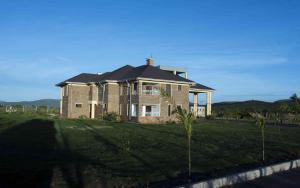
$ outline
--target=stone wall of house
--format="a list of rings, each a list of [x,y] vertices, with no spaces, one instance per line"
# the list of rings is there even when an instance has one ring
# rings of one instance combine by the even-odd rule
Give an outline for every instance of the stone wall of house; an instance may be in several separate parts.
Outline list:
[[[68,96],[62,96],[62,114],[61,114],[63,118],[68,118],[68,103],[69,105],[68,99],[69,101]]]
[[[89,97],[90,91],[90,87],[86,85],[69,85],[68,96],[68,118],[77,118],[83,115],[83,116],[90,117],[90,110],[89,101],[88,103],[90,96]],[[81,104],[83,105],[80,107],[76,107],[76,103]]]
[[[89,100],[92,101],[98,101],[98,86],[94,85],[90,85],[89,88]]]
[[[107,91],[108,91],[107,94],[108,94],[107,99],[107,112],[109,113],[114,112],[118,114],[119,114],[119,102],[120,98],[119,89],[120,91],[119,85],[114,83],[115,84],[108,84]]]

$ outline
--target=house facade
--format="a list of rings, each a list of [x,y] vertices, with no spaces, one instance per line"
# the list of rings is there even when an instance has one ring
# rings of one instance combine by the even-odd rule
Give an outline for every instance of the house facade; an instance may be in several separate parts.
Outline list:
[[[145,65],[135,67],[128,65],[122,67],[114,71],[101,74],[91,74],[83,73],[74,77],[57,84],[61,91],[60,116],[66,118],[78,118],[82,116],[90,118],[97,118],[112,112],[116,113],[124,120],[133,121],[141,123],[163,123],[169,121],[175,121],[177,117],[171,112],[179,106],[184,109],[189,110],[189,96],[191,92],[194,97],[194,105],[198,106],[198,93],[205,93],[207,101],[206,111],[206,115],[211,115],[211,94],[213,89],[197,83],[191,80],[187,79],[187,72],[182,68],[155,66],[153,60],[149,58]],[[197,110],[194,112],[196,116]]]

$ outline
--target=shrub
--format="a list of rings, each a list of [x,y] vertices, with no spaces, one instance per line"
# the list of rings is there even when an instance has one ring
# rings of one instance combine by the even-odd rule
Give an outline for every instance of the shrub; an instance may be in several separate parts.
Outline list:
[[[79,119],[87,119],[89,118],[85,115],[81,115],[80,117],[79,115]]]
[[[120,118],[118,114],[114,112],[110,112],[112,113],[108,113],[104,115],[103,119],[108,121],[112,121],[117,122],[115,121],[120,121]]]
[[[207,115],[205,118],[208,120],[212,120],[216,118],[212,115]]]

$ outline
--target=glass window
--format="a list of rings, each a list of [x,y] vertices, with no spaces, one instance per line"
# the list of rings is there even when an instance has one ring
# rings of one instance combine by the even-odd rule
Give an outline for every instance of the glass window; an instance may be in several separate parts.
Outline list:
[[[76,103],[75,106],[77,108],[81,108],[82,106],[82,104],[80,103]]]
[[[138,90],[138,83],[134,83],[133,90],[133,95],[136,95]]]
[[[178,91],[182,91],[182,86],[180,85],[178,85]]]
[[[142,116],[157,117],[161,116],[160,115],[160,106],[158,105],[145,105],[144,107],[143,105],[143,109],[142,107],[143,111]]]

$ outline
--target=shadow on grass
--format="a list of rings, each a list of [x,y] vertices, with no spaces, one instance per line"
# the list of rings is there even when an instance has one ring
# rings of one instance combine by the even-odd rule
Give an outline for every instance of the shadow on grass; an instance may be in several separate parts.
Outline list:
[[[0,185],[1,188],[19,187],[54,187],[58,185],[53,185],[53,181],[54,170],[57,169],[60,171],[61,177],[64,183],[64,187],[83,187],[83,180],[82,173],[84,168],[88,165],[93,164],[90,160],[82,156],[71,151],[66,137],[63,137],[63,148],[58,144],[56,138],[57,130],[55,129],[54,122],[49,120],[34,119],[12,127],[4,131],[0,135]]]
[[[96,129],[92,126],[81,121],[80,124],[88,128],[86,129],[88,130],[95,135],[94,137],[96,141],[103,143],[107,146],[113,151],[117,154],[118,152],[122,150],[122,148],[114,143],[110,141],[98,133]],[[160,172],[165,178],[170,179],[171,177],[168,172],[164,171],[163,169],[159,169],[153,164],[137,154],[131,151],[128,151],[129,155],[137,161],[142,164],[144,168],[148,170],[149,172],[160,171]],[[148,155],[144,153],[144,156]]]

